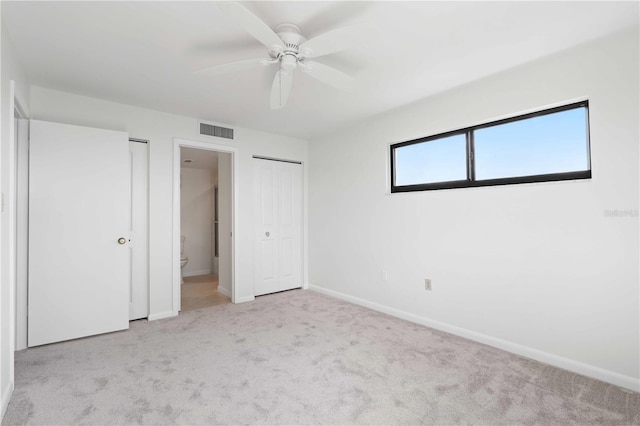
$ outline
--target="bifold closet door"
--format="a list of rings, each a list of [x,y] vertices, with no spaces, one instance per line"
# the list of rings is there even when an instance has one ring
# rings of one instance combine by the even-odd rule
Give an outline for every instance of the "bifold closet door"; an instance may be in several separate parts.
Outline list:
[[[128,134],[122,132],[32,120],[30,124],[29,185],[28,347],[125,329],[129,326],[129,288],[130,260],[129,256],[130,170]]]
[[[254,271],[254,296],[302,287],[302,164],[260,159],[254,159],[254,178],[255,216]]]

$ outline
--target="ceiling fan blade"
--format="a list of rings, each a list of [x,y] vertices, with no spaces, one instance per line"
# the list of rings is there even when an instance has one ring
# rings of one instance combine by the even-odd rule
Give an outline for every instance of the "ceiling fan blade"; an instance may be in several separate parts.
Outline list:
[[[354,78],[336,69],[314,61],[305,61],[303,69],[307,74],[326,84],[344,91],[351,91],[353,88]]]
[[[195,71],[194,74],[198,74],[217,75],[254,68],[262,65],[263,57],[258,59],[253,59],[219,65]]]
[[[367,23],[362,23],[340,28],[324,33],[305,42],[300,46],[300,52],[304,57],[313,58],[344,50],[352,46],[366,41],[373,34],[373,28],[371,24]]]
[[[218,7],[228,14],[233,20],[251,34],[255,38],[263,44],[270,50],[274,50],[275,47],[280,50],[284,48],[283,42],[271,28],[263,21],[239,3],[235,2],[222,1],[217,3]]]
[[[270,105],[272,110],[283,108],[286,105],[292,85],[293,71],[288,71],[278,70],[275,76],[272,87],[271,94]]]

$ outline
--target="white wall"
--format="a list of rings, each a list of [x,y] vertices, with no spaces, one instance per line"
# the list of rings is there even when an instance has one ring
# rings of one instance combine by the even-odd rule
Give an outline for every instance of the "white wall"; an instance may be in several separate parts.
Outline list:
[[[185,254],[188,258],[188,262],[183,271],[184,276],[202,275],[211,273],[212,255],[212,232],[213,216],[212,203],[213,193],[212,174],[211,170],[195,169],[182,167],[181,172],[181,233],[185,238]]]
[[[237,155],[239,207],[235,241],[239,255],[236,261],[236,295],[238,300],[253,300],[252,267],[253,263],[252,216],[252,188],[251,159],[253,155],[262,155],[307,161],[307,141],[276,135],[233,126],[235,139],[231,140],[198,135],[197,119],[46,89],[33,86],[31,90],[32,118],[36,119],[126,131],[130,136],[149,140],[150,230],[150,318],[174,315],[172,272],[177,265],[172,265],[172,252],[173,242],[172,233],[173,137],[220,145],[237,146]]]
[[[15,84],[15,98],[26,114],[29,115],[29,82],[26,74],[17,60],[14,49],[3,25],[0,24],[0,49],[1,53],[0,66],[0,138],[1,142],[0,151],[0,180],[4,201],[1,217],[0,236],[0,372],[0,387],[2,414],[3,416],[13,389],[13,330],[16,325],[12,314],[15,310],[15,278],[10,276],[10,249],[9,230],[10,226],[9,212],[16,207],[11,196],[9,185],[15,177],[15,171],[11,171],[9,164],[12,154],[14,139],[9,129],[14,117],[12,96],[9,83],[13,80]]]
[[[319,290],[608,381],[640,391],[638,232],[639,45],[637,29],[580,47],[441,94],[310,143],[309,202],[309,228],[310,284]],[[584,98],[590,101],[591,148],[593,176],[591,180],[388,194],[388,144],[435,134]],[[634,209],[636,217],[610,217],[606,211]],[[433,292],[424,291],[424,278],[433,279]],[[382,281],[382,271],[388,271],[388,282]]]

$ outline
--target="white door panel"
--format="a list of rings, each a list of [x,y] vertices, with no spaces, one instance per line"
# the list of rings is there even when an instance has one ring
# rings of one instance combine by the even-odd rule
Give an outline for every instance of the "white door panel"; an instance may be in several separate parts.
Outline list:
[[[30,126],[29,226],[29,289],[28,346],[34,346],[128,328],[130,256],[127,244],[118,244],[119,237],[129,238],[130,206],[129,202],[130,168],[127,133],[32,120]]]
[[[259,159],[254,159],[255,220],[255,248],[254,292],[255,296],[301,287],[302,283],[302,184],[302,166],[299,164]]]
[[[301,165],[290,163],[279,163],[280,172],[279,211],[280,248],[281,288],[283,290],[301,287],[301,269],[301,248],[302,212]]]

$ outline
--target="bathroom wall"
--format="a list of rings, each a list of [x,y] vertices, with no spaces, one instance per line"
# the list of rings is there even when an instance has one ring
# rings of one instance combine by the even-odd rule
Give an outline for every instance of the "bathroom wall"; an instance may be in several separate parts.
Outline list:
[[[211,273],[213,250],[212,246],[213,202],[213,185],[212,174],[210,170],[188,168],[182,167],[181,172],[181,234],[186,237],[184,253],[189,259],[183,271],[184,276],[202,275]]]

